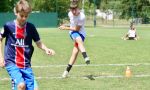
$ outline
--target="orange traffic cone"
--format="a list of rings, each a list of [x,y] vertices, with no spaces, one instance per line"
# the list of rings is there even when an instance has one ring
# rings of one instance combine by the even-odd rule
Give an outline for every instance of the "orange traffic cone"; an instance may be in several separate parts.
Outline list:
[[[128,78],[132,76],[132,73],[129,66],[128,65],[125,72],[125,76]]]

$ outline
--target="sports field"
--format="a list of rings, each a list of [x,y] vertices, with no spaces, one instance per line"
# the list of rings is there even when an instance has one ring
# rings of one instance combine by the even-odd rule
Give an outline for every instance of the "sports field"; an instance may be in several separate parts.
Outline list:
[[[33,55],[32,62],[32,66],[39,86],[39,90],[149,90],[150,78],[150,27],[137,26],[137,32],[140,38],[141,39],[137,41],[133,41],[123,40],[120,38],[128,31],[128,27],[97,27],[95,28],[91,27],[87,27],[87,37],[85,41],[85,45],[87,52],[91,59],[91,64],[87,66],[84,61],[80,54],[76,63],[69,74],[69,78],[63,79],[61,77],[62,74],[67,65],[72,51],[73,43],[70,38],[67,31],[61,31],[56,28],[40,28],[38,29],[40,36],[42,40],[48,47],[53,48],[56,52],[56,56],[50,57],[45,54],[41,50],[36,47]],[[0,68],[0,90],[11,90],[10,80],[5,70]],[[128,78],[125,77],[125,71],[127,66],[129,66],[132,73],[132,77]],[[94,78],[87,78],[91,76]]]

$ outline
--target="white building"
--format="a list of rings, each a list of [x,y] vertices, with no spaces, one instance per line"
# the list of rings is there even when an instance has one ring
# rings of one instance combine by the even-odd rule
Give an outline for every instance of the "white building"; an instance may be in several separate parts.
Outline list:
[[[99,17],[100,17],[107,20],[113,20],[113,11],[111,10],[106,11],[108,12],[103,12],[98,9],[96,11],[96,16]]]

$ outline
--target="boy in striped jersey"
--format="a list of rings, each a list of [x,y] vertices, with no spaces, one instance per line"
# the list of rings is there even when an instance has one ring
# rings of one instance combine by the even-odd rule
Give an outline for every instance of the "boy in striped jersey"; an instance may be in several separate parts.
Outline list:
[[[47,48],[41,41],[38,33],[34,25],[28,22],[27,21],[28,16],[31,11],[31,8],[29,4],[26,0],[22,0],[18,1],[14,9],[14,12],[16,16],[16,19],[12,21],[8,22],[4,25],[3,29],[0,34],[0,67],[5,67],[7,71],[11,78],[14,82],[15,87],[17,87],[17,90],[34,90],[34,75],[31,66],[31,59],[34,48],[32,44],[32,40],[36,43],[37,47],[43,50],[48,55],[53,55],[55,54],[54,50]],[[2,49],[2,39],[5,38],[6,38],[4,52],[4,59],[3,57],[1,47]]]

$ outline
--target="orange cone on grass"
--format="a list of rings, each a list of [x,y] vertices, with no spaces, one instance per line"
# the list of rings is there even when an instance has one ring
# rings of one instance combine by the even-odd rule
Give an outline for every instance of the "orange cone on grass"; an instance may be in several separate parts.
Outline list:
[[[132,74],[131,70],[129,66],[128,65],[125,72],[125,76],[128,78],[132,76]]]

